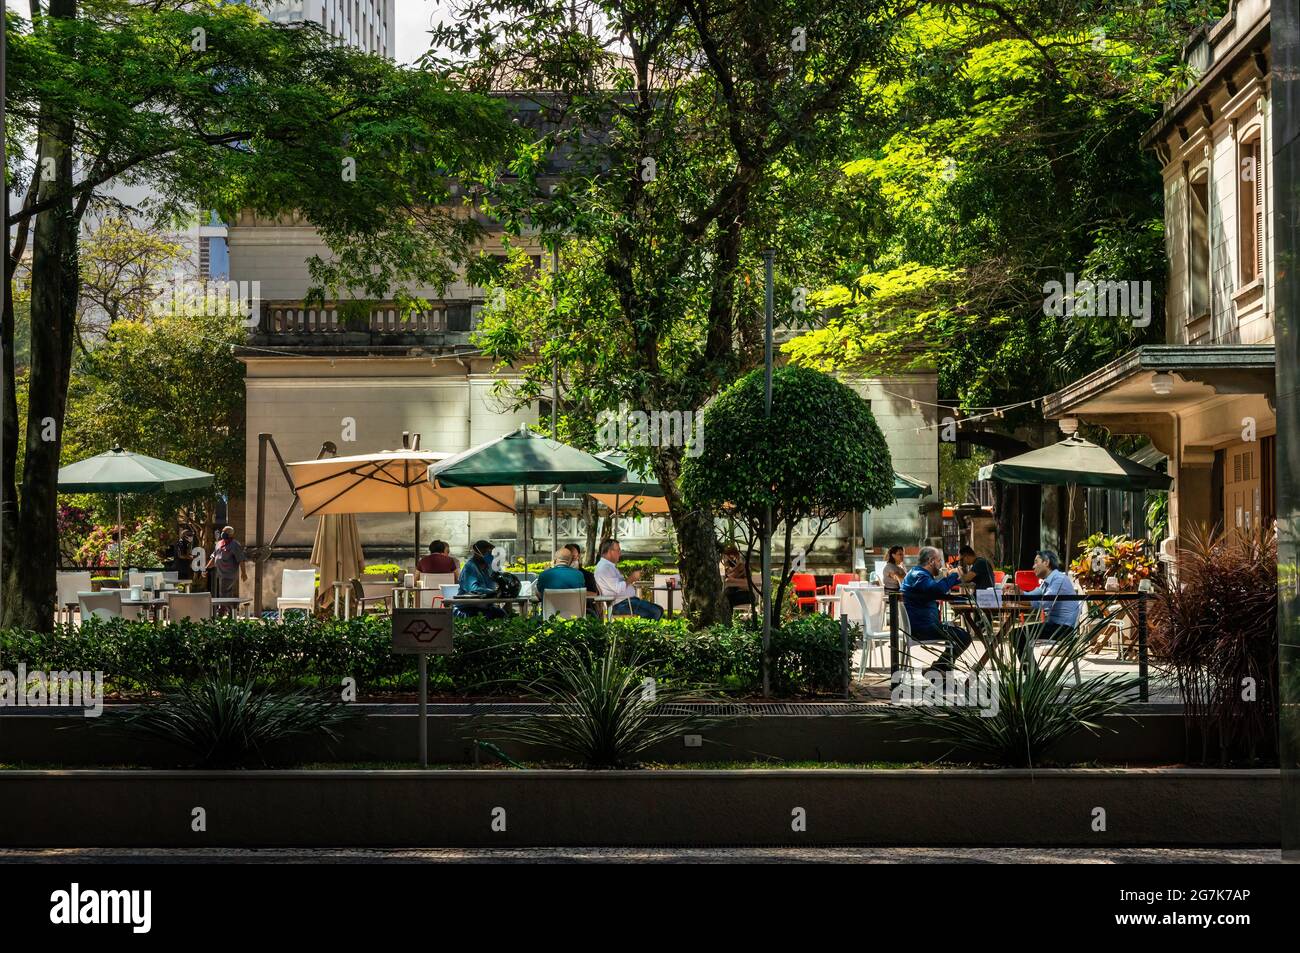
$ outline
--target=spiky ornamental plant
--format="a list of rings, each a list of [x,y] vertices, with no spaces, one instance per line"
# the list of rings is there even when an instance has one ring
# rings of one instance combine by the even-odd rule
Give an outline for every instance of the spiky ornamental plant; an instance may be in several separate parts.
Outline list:
[[[338,739],[337,727],[353,715],[342,703],[328,700],[306,690],[283,692],[256,688],[252,677],[236,677],[226,670],[205,675],[195,683],[184,685],[165,693],[162,699],[142,707],[127,719],[126,730],[163,741],[184,750],[197,768],[234,768],[266,763],[267,749],[273,744],[290,738],[323,735],[333,741]]]
[[[517,723],[498,729],[501,738],[566,753],[586,767],[602,769],[634,766],[637,757],[653,746],[702,725],[703,719],[673,709],[673,702],[680,701],[684,692],[659,688],[649,676],[651,670],[638,649],[624,650],[613,636],[602,653],[563,647],[553,675],[533,685],[529,695],[552,706],[550,713],[529,715]]]
[[[1136,676],[1106,675],[1075,681],[1075,665],[1082,660],[1098,631],[1109,619],[1087,620],[1069,635],[1057,641],[1052,651],[1039,659],[1015,650],[1016,630],[1022,628],[1028,638],[1036,638],[1045,626],[1038,621],[1021,626],[1009,618],[995,624],[985,617],[985,628],[995,645],[983,674],[991,678],[989,705],[960,707],[922,698],[919,705],[894,709],[893,716],[901,726],[920,729],[920,739],[947,746],[946,755],[1012,767],[1033,767],[1041,764],[1054,745],[1082,730],[1097,734],[1105,729],[1101,717],[1122,712],[1137,695],[1139,680]]]

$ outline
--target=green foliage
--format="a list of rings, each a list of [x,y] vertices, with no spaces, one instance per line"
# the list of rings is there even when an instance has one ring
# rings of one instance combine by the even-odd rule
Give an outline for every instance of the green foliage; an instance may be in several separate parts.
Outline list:
[[[888,447],[867,403],[846,385],[826,374],[790,365],[773,373],[771,420],[765,417],[764,372],[755,370],[721,393],[707,408],[704,419],[705,445],[700,456],[687,458],[682,467],[681,489],[688,505],[709,508],[721,516],[735,515],[752,523],[760,520],[767,505],[772,507],[776,524],[813,517],[836,519],[849,510],[882,507],[893,503],[893,474]]]
[[[252,679],[233,678],[228,670],[203,676],[194,683],[179,686],[127,716],[126,731],[143,737],[156,739],[180,748],[196,768],[231,768],[266,764],[268,749],[272,744],[321,733],[331,740],[338,740],[337,727],[353,715],[340,701],[327,701],[308,691],[278,692],[257,688]]]
[[[1110,674],[1085,678],[1079,686],[1074,683],[1074,665],[1088,654],[1089,645],[1104,621],[1081,626],[1059,641],[1053,651],[1035,663],[1013,650],[1012,622],[1004,621],[999,626],[997,649],[990,654],[990,666],[984,670],[992,679],[998,707],[991,717],[983,707],[946,705],[937,700],[891,709],[891,716],[903,727],[920,728],[925,739],[948,748],[945,758],[980,761],[1008,767],[1033,767],[1041,765],[1054,746],[1080,731],[1101,732],[1103,716],[1122,713],[1135,697],[1139,681],[1136,676]],[[1026,627],[1031,634],[1041,629],[1043,623],[1032,623]]]
[[[386,563],[366,565],[363,571],[363,575],[370,576],[399,577],[403,571],[401,567],[396,564]]]
[[[78,629],[41,633],[12,629],[0,630],[0,657],[25,661],[31,670],[103,670],[110,690],[130,693],[192,683],[223,667],[253,675],[259,684],[272,687],[337,686],[345,676],[354,678],[363,694],[413,690],[416,685],[414,657],[392,654],[390,620],[375,616],[349,620],[308,620],[296,614],[280,622],[228,619],[177,622],[161,625],[121,620],[89,620]],[[607,625],[593,619],[543,620],[537,615],[499,620],[457,619],[454,654],[429,657],[430,682],[435,691],[476,695],[515,694],[553,673],[558,650],[565,646],[601,654],[612,637],[638,649],[658,684],[668,688],[716,687],[729,692],[751,694],[761,688],[760,633],[750,628],[719,626],[692,632],[683,621],[617,620]],[[808,616],[773,632],[773,687],[778,694],[788,697],[840,691],[843,659],[838,623],[824,616]]]
[[[784,346],[793,361],[824,369],[843,368],[876,374],[931,367],[939,373],[940,392],[962,406],[982,406],[1041,396],[1135,344],[1162,339],[1164,264],[1161,185],[1158,167],[1141,152],[1140,137],[1184,75],[1177,61],[1183,38],[1214,13],[1209,3],[1154,6],[1134,0],[1100,7],[1081,3],[922,7],[909,21],[904,40],[915,52],[915,68],[897,82],[881,85],[880,107],[863,122],[836,189],[856,195],[876,229],[858,248],[859,262],[850,278],[824,283],[812,299],[827,317],[826,324]],[[1068,318],[1044,314],[1045,280],[1062,280],[1068,271],[1083,279],[1152,281],[1151,325],[1143,329],[1120,317]]]
[[[601,654],[565,647],[559,649],[553,673],[529,689],[529,696],[554,706],[554,713],[532,715],[496,729],[497,736],[568,754],[588,768],[621,768],[630,766],[650,747],[678,736],[702,723],[698,718],[671,713],[670,704],[685,693],[661,690],[653,682],[653,668],[643,661],[641,649],[621,647],[617,638],[610,638]]]
[[[1276,753],[1280,698],[1278,648],[1278,547],[1276,534],[1234,531],[1218,535],[1184,532],[1179,540],[1178,576],[1157,576],[1154,599],[1149,614],[1151,625],[1150,651],[1158,666],[1171,676],[1183,701],[1184,717],[1200,738],[1200,763],[1269,757]]]

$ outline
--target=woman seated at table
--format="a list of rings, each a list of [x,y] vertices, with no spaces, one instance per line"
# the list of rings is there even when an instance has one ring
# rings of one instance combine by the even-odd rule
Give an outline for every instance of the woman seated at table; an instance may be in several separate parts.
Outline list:
[[[491,562],[493,547],[492,543],[486,540],[481,540],[474,543],[471,549],[471,555],[460,570],[460,596],[491,598],[497,596],[498,586],[493,577]],[[506,614],[501,605],[463,605],[453,603],[453,613],[460,617],[479,615],[495,619],[504,618]]]
[[[724,594],[730,607],[734,609],[739,606],[754,605],[755,601],[751,586],[751,578],[748,565],[737,547],[733,544],[725,547],[721,555]]]

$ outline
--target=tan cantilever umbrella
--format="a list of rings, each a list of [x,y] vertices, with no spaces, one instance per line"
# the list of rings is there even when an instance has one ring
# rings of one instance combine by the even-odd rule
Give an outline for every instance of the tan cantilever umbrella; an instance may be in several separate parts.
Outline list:
[[[514,487],[508,486],[445,487],[428,481],[428,467],[453,455],[447,453],[420,450],[413,448],[289,463],[288,467],[304,517],[332,514],[400,513],[415,514],[415,559],[419,559],[419,514],[425,512],[514,512]]]
[[[345,582],[361,576],[364,569],[364,552],[361,544],[355,514],[330,514],[320,515],[310,562],[319,568],[318,601],[326,602],[333,597],[335,581]]]

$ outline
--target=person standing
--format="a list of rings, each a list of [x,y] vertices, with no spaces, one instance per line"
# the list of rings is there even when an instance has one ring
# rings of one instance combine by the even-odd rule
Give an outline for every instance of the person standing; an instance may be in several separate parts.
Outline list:
[[[225,526],[222,530],[207,566],[212,572],[214,598],[233,598],[238,596],[239,581],[246,576],[246,566],[247,556],[243,547],[235,538],[235,529],[231,526]]]
[[[935,668],[942,671],[951,670],[959,657],[971,643],[971,637],[963,628],[940,621],[939,599],[949,593],[960,581],[960,572],[953,567],[943,578],[939,578],[944,569],[944,556],[938,548],[922,547],[918,555],[918,564],[907,573],[900,586],[912,638],[918,641],[944,640],[949,646],[935,663]]]
[[[194,533],[187,526],[180,530],[179,537],[172,547],[171,556],[171,571],[175,572],[178,580],[189,580],[193,579],[192,553],[195,543]]]
[[[626,579],[616,565],[621,559],[621,546],[617,540],[606,540],[600,547],[601,558],[595,567],[594,576],[602,595],[612,597],[615,601],[611,607],[611,615],[623,615],[632,614],[642,618],[660,620],[664,611],[663,607],[640,598],[636,595],[637,591],[632,584],[640,579],[641,570],[634,570]]]

